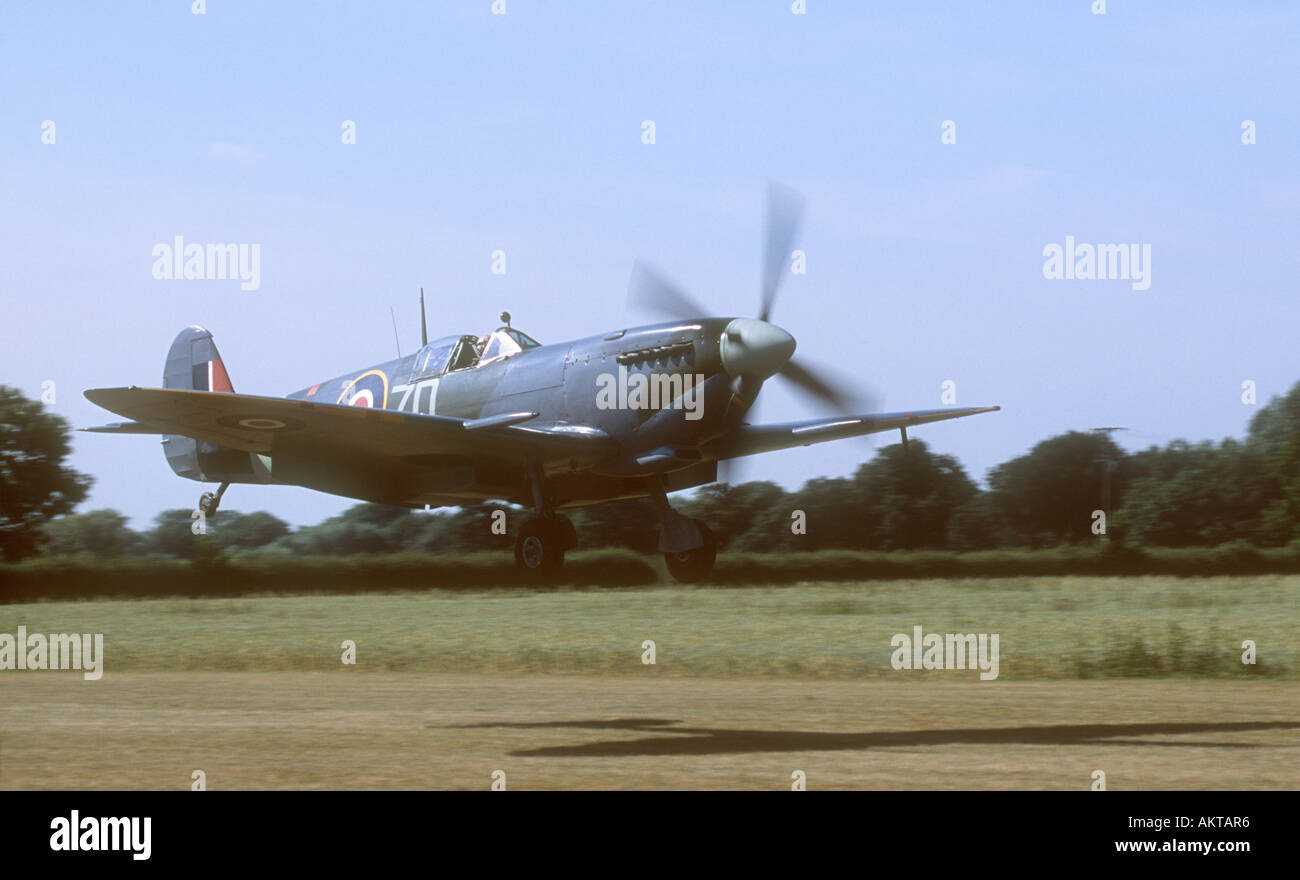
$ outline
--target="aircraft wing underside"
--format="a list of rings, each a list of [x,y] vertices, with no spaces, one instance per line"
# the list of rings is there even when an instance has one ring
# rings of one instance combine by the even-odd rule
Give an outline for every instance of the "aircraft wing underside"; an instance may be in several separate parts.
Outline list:
[[[997,405],[988,407],[958,408],[848,416],[766,425],[743,425],[703,447],[702,451],[707,458],[721,460],[897,429],[1001,410]]]
[[[114,434],[174,434],[268,458],[262,461],[262,475],[238,482],[281,482],[375,502],[416,506],[458,504],[487,497],[513,499],[520,491],[526,459],[535,458],[569,474],[592,469],[619,453],[617,440],[591,426],[539,422],[533,412],[512,412],[470,419],[221,392],[127,387],[86,390],[87,399],[133,421],[85,429]],[[768,425],[743,425],[699,448],[705,463],[996,411],[996,406],[848,416]],[[603,484],[575,497],[598,498],[611,487]]]
[[[420,463],[421,457],[456,456],[478,460],[500,459],[518,463],[529,456],[598,460],[614,451],[615,443],[603,431],[576,425],[536,424],[536,413],[505,413],[474,420],[232,393],[131,387],[87,390],[87,399],[134,422],[87,429],[107,433],[145,433],[176,434],[251,453],[266,455],[306,453],[324,448],[363,462]]]

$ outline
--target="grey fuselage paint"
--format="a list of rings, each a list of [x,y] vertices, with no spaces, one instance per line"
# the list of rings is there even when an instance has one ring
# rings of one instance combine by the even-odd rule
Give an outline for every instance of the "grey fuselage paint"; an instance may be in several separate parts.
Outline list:
[[[562,507],[647,495],[651,475],[661,474],[670,492],[716,479],[716,462],[699,460],[698,447],[736,425],[759,387],[745,387],[741,401],[733,380],[721,369],[720,338],[731,318],[705,318],[641,326],[567,342],[527,348],[457,369],[446,361],[474,336],[450,336],[437,339],[408,356],[348,372],[287,395],[290,399],[345,405],[357,405],[470,420],[511,413],[536,412],[536,418],[523,424],[544,430],[593,432],[612,439],[615,451],[595,461],[581,461],[559,454],[540,462],[550,480],[555,505]],[[527,453],[522,443],[517,460],[480,461],[436,452],[408,464],[410,472],[397,479],[370,479],[359,469],[355,477],[294,468],[294,462],[226,450],[241,462],[211,457],[199,476],[176,472],[193,479],[289,483],[361,499],[410,506],[442,506],[496,499],[532,504],[526,475]],[[674,395],[660,394],[656,407],[640,405],[624,391],[636,373]],[[491,352],[492,337],[507,330],[501,327],[488,336],[485,351]],[[610,406],[610,384],[615,384],[614,406]]]

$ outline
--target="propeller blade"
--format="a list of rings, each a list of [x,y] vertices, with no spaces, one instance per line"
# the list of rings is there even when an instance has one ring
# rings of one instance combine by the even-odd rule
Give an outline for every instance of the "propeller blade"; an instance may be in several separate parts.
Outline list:
[[[860,415],[879,411],[882,398],[870,388],[856,384],[851,386],[841,380],[831,379],[822,372],[815,371],[790,360],[776,375],[784,378],[805,394],[830,405],[838,413],[846,415]],[[717,482],[735,485],[745,480],[747,467],[745,457],[733,459],[724,459],[718,462]],[[763,394],[755,391],[755,397],[743,417],[744,422],[750,424],[762,423],[757,411]]]
[[[683,319],[698,318],[711,313],[679,288],[667,280],[643,261],[637,260],[634,264],[629,284],[628,303],[665,314],[669,317]]]
[[[800,226],[803,210],[803,198],[796,191],[770,180],[767,197],[766,235],[763,256],[763,272],[759,319],[765,321],[769,320],[780,283],[786,273],[786,267],[791,256],[791,247]]]
[[[851,389],[836,381],[800,365],[790,360],[778,374],[808,395],[828,404],[838,412],[849,414],[861,414],[875,409],[877,396],[862,388]]]
[[[742,457],[731,459],[724,459],[718,462],[717,482],[734,486],[746,481],[747,473],[747,458]],[[761,398],[761,393],[750,405],[744,414],[743,421],[750,424],[760,424],[759,406]]]
[[[724,459],[717,462],[717,474],[715,482],[734,486],[744,481],[744,477],[742,465],[743,458],[736,458],[732,459]]]

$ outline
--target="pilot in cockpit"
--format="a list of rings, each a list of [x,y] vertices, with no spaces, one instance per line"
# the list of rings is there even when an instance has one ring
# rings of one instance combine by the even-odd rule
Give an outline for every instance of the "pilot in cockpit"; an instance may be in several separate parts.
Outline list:
[[[481,351],[478,341],[473,335],[461,336],[452,359],[447,368],[447,372],[468,368],[473,366],[478,362]]]
[[[507,311],[501,315],[504,325],[477,340],[476,347],[479,354],[479,362],[483,363],[515,354],[527,349],[541,346],[536,340],[510,326],[510,316]]]
[[[527,335],[511,327],[509,313],[503,313],[501,317],[505,324],[493,331],[480,337],[466,335],[459,338],[445,371],[450,372],[474,367],[501,358],[516,354],[527,349],[541,346],[538,342]]]

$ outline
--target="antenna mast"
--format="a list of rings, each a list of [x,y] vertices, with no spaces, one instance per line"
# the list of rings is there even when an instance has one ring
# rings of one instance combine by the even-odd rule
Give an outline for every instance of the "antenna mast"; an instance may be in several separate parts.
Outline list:
[[[427,329],[427,323],[425,311],[425,305],[423,288],[421,286],[420,291],[421,332],[421,342],[422,346],[428,344]]]

